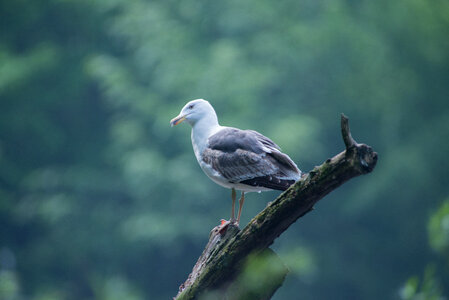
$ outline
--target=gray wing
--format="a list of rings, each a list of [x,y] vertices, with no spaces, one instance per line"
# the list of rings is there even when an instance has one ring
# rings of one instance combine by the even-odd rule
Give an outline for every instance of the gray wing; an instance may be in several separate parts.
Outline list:
[[[208,139],[209,145],[203,152],[203,161],[209,165],[227,179],[230,183],[241,183],[253,186],[258,186],[276,189],[284,190],[296,180],[300,178],[300,172],[292,160],[286,155],[280,152],[278,146],[268,138],[257,132],[249,130],[241,130],[234,128],[225,128]]]
[[[271,150],[279,150],[280,152],[280,147],[268,138],[261,134],[255,131],[251,130],[242,130],[235,128],[226,128],[221,130],[217,133],[211,136],[208,141],[210,148],[223,151],[224,152],[233,152],[239,149],[250,151],[259,154],[264,152],[264,148],[267,148]]]

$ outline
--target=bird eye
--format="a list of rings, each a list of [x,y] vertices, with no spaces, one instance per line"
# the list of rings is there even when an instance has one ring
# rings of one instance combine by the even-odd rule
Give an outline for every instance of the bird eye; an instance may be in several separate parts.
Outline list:
[[[188,106],[188,109],[193,109],[194,105],[192,104]]]

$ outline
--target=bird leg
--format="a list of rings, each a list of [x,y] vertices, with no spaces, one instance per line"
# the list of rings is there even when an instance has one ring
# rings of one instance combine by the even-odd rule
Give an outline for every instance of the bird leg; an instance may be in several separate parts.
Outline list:
[[[234,223],[235,221],[235,208],[236,196],[236,192],[234,188],[232,188],[231,196],[232,198],[232,207],[230,223]]]
[[[246,192],[242,191],[241,198],[239,200],[239,207],[237,219],[237,224],[239,224],[242,209],[245,198],[244,195],[245,197],[245,193]]]
[[[222,219],[220,222],[220,224],[218,227],[218,231],[220,234],[224,234],[226,232],[227,228],[230,224],[237,224],[238,226],[238,220],[236,223],[235,214],[235,208],[236,196],[236,192],[234,188],[232,188],[231,196],[232,198],[232,204],[231,219],[228,221]]]

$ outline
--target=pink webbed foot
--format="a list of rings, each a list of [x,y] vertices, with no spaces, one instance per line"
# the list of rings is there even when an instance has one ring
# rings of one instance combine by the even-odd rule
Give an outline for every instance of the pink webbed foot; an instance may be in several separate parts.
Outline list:
[[[230,225],[237,226],[238,228],[239,224],[236,219],[232,220],[227,220],[221,219],[220,221],[220,225],[218,227],[218,232],[223,235],[226,231]]]

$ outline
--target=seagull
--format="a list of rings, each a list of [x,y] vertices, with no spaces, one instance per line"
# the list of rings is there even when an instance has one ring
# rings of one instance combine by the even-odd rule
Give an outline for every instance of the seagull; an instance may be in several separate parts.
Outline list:
[[[191,137],[194,153],[201,168],[210,179],[221,186],[231,189],[232,206],[231,219],[227,222],[238,226],[245,197],[245,193],[275,190],[285,190],[301,178],[301,172],[297,166],[286,154],[282,153],[280,147],[267,137],[253,130],[241,130],[236,128],[219,125],[218,119],[215,110],[207,100],[197,99],[189,102],[183,107],[179,115],[170,121],[171,127],[185,121],[192,126]],[[235,216],[236,190],[241,191],[237,220]]]

